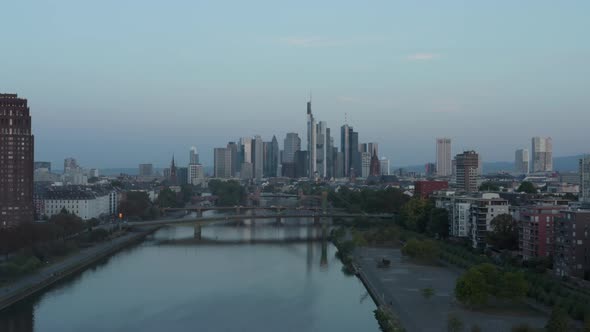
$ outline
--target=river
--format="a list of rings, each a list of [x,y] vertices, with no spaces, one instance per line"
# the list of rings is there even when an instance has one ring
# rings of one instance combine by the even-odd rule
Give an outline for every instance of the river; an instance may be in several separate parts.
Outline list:
[[[203,243],[194,239],[194,228],[188,225],[162,228],[138,245],[126,249],[67,280],[0,313],[0,331],[12,332],[79,331],[167,331],[257,331],[261,332],[292,331],[379,331],[372,312],[376,307],[357,277],[346,277],[341,271],[342,264],[334,257],[335,247],[329,243],[315,242],[311,243],[268,241],[309,237],[321,237],[321,229],[304,225],[274,226],[257,222],[255,226],[210,226],[202,228],[202,238],[224,243]],[[248,244],[239,242],[265,238],[265,243]]]

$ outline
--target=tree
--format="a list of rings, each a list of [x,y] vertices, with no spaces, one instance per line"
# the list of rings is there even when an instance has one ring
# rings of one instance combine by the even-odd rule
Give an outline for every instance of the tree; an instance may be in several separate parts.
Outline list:
[[[528,290],[528,284],[522,272],[505,272],[502,276],[498,290],[497,296],[502,298],[514,300],[521,298],[525,296]]]
[[[423,260],[433,260],[437,258],[439,254],[439,249],[437,243],[432,240],[419,240],[415,238],[408,240],[402,249],[402,253],[407,256],[418,259]]]
[[[176,193],[174,192],[169,188],[163,188],[165,189],[161,190],[158,196],[158,203],[160,207],[165,208],[171,208],[178,207],[179,203],[178,202]]]
[[[435,294],[435,290],[433,288],[429,287],[430,288],[425,288],[421,290],[421,292],[424,298],[428,300],[434,296]]]
[[[460,332],[464,331],[464,324],[459,317],[455,314],[449,314],[447,324],[447,331],[450,332]]]
[[[584,316],[584,320],[583,329],[584,332],[590,332],[590,312],[586,312]]]
[[[401,210],[401,221],[406,228],[419,232],[424,233],[430,216],[430,212],[433,207],[431,202],[427,200],[419,198],[413,198],[404,205]]]
[[[477,269],[471,268],[463,275],[458,280],[455,289],[455,295],[460,302],[469,306],[477,306],[487,303],[488,296],[487,285],[485,281],[485,276],[480,272]]]
[[[522,324],[512,327],[511,332],[533,332],[536,330],[526,324]]]
[[[522,193],[523,192],[529,194],[536,194],[537,192],[537,190],[535,186],[532,182],[527,181],[523,181],[525,182],[522,182],[517,190],[517,191]]]
[[[503,214],[495,217],[491,222],[491,226],[492,230],[487,234],[487,243],[498,249],[517,250],[518,248],[518,225],[511,215],[507,214]]]
[[[554,306],[549,319],[545,327],[548,332],[567,332],[569,325],[567,313],[562,309],[560,307]]]
[[[427,233],[432,236],[438,236],[441,238],[447,238],[449,235],[449,227],[450,229],[449,220],[449,215],[447,209],[437,208],[433,208],[430,213],[430,218],[427,225]]]
[[[492,182],[488,181],[485,182],[481,184],[479,188],[479,191],[493,191],[495,192],[500,191],[500,187],[496,184]]]
[[[480,328],[478,325],[473,325],[471,328],[471,332],[482,332],[481,326]]]

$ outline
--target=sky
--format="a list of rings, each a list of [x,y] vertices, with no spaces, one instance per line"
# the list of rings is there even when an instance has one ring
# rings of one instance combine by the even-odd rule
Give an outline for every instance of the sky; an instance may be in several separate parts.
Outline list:
[[[55,168],[61,168],[65,157],[76,157],[83,167],[135,167],[142,162],[166,167],[173,153],[181,164],[188,162],[189,147],[196,146],[204,163],[212,165],[213,149],[244,136],[261,135],[266,141],[276,134],[281,146],[286,132],[299,132],[305,146],[306,102],[311,90],[315,119],[327,121],[339,146],[341,125],[346,121],[358,131],[360,142],[379,141],[381,155],[397,166],[427,163],[435,159],[435,137],[444,136],[453,138],[453,154],[472,148],[480,153],[485,161],[511,161],[517,148],[530,147],[531,136],[552,136],[555,157],[590,152],[590,84],[589,1],[452,1],[167,1],[125,0],[82,1],[76,0],[36,1],[24,0],[3,2],[0,24],[0,92],[16,93],[29,100],[36,143],[35,159],[51,161]]]

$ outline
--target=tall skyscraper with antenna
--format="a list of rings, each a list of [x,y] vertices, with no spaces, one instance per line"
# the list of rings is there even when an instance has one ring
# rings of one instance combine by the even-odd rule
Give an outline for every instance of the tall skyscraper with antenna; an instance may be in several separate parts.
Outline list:
[[[310,98],[307,104],[307,147],[309,163],[308,172],[309,172],[308,177],[314,179],[317,168],[316,169],[317,157],[317,133],[315,120],[312,113],[311,92],[310,94]]]

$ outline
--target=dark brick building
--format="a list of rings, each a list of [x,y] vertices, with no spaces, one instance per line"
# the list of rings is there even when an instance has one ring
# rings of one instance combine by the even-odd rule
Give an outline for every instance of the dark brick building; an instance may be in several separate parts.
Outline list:
[[[520,208],[519,218],[519,250],[525,260],[553,256],[554,246],[554,231],[555,227],[554,220],[563,216],[562,210],[568,206],[550,205],[531,205]]]
[[[433,192],[449,188],[447,181],[417,181],[414,183],[415,187],[415,197],[419,197],[423,199],[431,195]]]
[[[590,280],[590,210],[579,210],[575,211],[569,210],[561,211],[564,217],[556,218],[555,227],[555,240],[554,271],[557,276],[571,276]]]
[[[0,94],[0,227],[12,226],[19,223],[33,220],[34,211],[33,202],[33,180],[34,138],[31,132],[31,119],[26,99],[18,98],[17,94]]]

